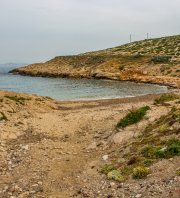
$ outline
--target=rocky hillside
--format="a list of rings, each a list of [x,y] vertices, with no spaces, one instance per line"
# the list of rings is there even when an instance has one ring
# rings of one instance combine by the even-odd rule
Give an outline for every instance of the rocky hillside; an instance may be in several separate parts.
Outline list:
[[[135,55],[139,54],[140,55],[155,56],[159,55],[160,56],[164,55],[165,56],[170,56],[174,58],[180,58],[180,35],[176,35],[178,36],[172,36],[145,40],[133,42],[131,43],[115,47],[116,48],[110,48],[108,49],[95,52],[84,53],[86,54],[84,55],[110,55],[108,54],[115,55]]]
[[[145,40],[131,43],[113,48],[108,49],[99,51],[86,53],[74,56],[58,56],[51,60],[44,63],[33,64],[13,70],[12,72],[24,75],[38,76],[55,77],[74,77],[79,78],[83,77],[88,78],[101,78],[121,80],[127,80],[152,83],[165,84],[176,87],[180,87],[180,35],[175,36],[153,39]]]

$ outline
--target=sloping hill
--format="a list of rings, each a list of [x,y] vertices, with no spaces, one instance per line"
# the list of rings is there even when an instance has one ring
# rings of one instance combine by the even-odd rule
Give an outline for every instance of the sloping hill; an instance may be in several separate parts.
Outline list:
[[[177,36],[173,36],[158,38],[145,40],[139,41],[134,42],[108,49],[95,52],[85,53],[87,55],[132,55],[137,55],[137,54],[141,55],[145,55],[150,56],[148,55],[155,56],[160,55],[171,56],[175,58],[180,58],[180,35],[175,35]]]
[[[109,49],[72,56],[60,56],[56,57],[51,60],[44,63],[34,64],[24,67],[19,68],[12,71],[13,73],[17,73],[23,75],[39,76],[54,77],[72,77],[79,78],[83,77],[88,78],[101,78],[121,80],[127,80],[152,83],[165,84],[176,87],[180,87],[180,35],[175,36],[167,37],[146,40],[135,42]]]

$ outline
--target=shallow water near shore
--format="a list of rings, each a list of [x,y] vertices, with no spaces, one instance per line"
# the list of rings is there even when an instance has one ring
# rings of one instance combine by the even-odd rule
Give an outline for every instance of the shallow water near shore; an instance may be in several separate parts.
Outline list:
[[[48,96],[58,100],[80,100],[101,99],[120,98],[137,96],[149,94],[165,93],[168,89],[166,88],[168,87],[149,84],[136,83],[130,82],[125,82],[105,80],[85,79],[77,79],[55,78],[31,77],[8,74],[0,74],[0,89],[13,91],[17,92],[21,92],[35,94],[42,96]]]

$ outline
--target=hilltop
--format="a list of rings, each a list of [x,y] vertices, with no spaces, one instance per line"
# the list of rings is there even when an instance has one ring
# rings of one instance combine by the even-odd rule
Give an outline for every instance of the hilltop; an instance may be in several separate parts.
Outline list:
[[[140,55],[155,56],[159,55],[159,56],[163,55],[166,56],[170,56],[174,58],[180,58],[180,35],[175,35],[177,36],[171,36],[159,38],[150,39],[146,39],[141,41],[137,41],[123,45],[112,48],[107,49],[94,52],[84,53],[87,55],[135,55],[139,54]]]
[[[100,78],[119,80],[128,80],[133,81],[154,83],[161,84],[166,84],[170,86],[176,87],[180,87],[180,35],[175,36],[165,37],[159,38],[146,40],[134,42],[124,45],[109,49],[86,53],[73,56],[59,56],[52,59],[44,63],[40,63],[29,65],[24,67],[18,68],[11,72],[16,73],[23,75],[37,76],[54,77],[63,77],[86,78]]]

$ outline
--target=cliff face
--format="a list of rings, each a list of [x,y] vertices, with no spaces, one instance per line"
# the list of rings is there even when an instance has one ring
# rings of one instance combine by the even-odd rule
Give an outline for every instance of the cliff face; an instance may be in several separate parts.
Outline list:
[[[83,77],[88,78],[101,78],[121,80],[127,80],[147,82],[162,84],[167,84],[176,87],[180,87],[180,35],[177,36],[167,37],[157,39],[153,39],[135,42],[117,47],[99,51],[95,52],[91,52],[74,56],[60,56],[56,57],[51,60],[44,63],[34,64],[19,68],[12,71],[13,73],[17,73],[23,75],[39,76],[50,77],[70,77],[79,78]]]

